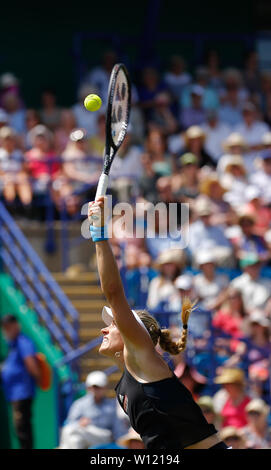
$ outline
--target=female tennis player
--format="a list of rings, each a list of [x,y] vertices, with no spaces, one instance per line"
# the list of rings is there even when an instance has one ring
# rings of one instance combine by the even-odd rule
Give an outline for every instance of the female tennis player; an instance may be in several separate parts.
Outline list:
[[[178,354],[185,349],[187,336],[187,322],[193,306],[188,298],[184,301],[182,311],[183,330],[180,340],[176,342],[172,340],[169,330],[160,328],[156,320],[146,311],[134,311],[129,307],[124,292],[117,265],[109,244],[104,214],[105,210],[105,197],[100,197],[94,202],[90,202],[88,214],[92,239],[96,244],[97,263],[102,289],[111,308],[104,307],[102,314],[106,327],[102,329],[103,339],[99,352],[115,360],[123,374],[115,389],[119,403],[129,417],[132,426],[140,435],[147,449],[227,449],[226,445],[221,441],[214,426],[207,423],[199,407],[194,401],[191,394],[174,374],[165,361],[155,348],[158,343],[163,350],[173,354]],[[91,224],[95,217],[95,227]]]

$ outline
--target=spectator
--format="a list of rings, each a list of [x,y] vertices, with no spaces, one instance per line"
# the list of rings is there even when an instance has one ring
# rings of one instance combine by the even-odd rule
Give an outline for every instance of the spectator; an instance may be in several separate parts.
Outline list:
[[[31,140],[31,130],[35,127],[41,124],[39,113],[34,109],[28,109],[26,112],[26,117],[25,115],[27,133],[22,138],[22,147],[28,150],[32,147]]]
[[[17,136],[12,128],[5,126],[0,129],[0,140],[2,144],[0,148],[0,182],[5,200],[9,203],[14,203],[15,201],[16,195],[18,195],[19,199],[27,211],[32,199],[32,193],[26,172],[24,171],[23,164],[23,156],[21,151],[17,147],[16,138]]]
[[[191,100],[191,104],[188,108],[183,108],[180,113],[180,118],[179,118],[182,128],[186,130],[188,128],[192,126],[200,125],[204,123],[206,119],[206,113],[202,105],[202,101],[204,90],[200,85],[192,85],[190,92]]]
[[[242,156],[247,148],[246,143],[241,135],[235,132],[233,132],[228,136],[224,142],[222,142],[222,146],[223,148],[226,153],[221,156],[218,162],[217,169],[219,175],[222,175],[228,163],[228,161],[231,157],[236,155],[238,156]]]
[[[121,421],[117,417],[116,400],[106,398],[107,376],[102,372],[98,371],[94,371],[87,376],[86,381],[87,394],[81,398],[77,399],[72,405],[69,411],[65,425],[62,429],[60,443],[60,448],[65,449],[82,449],[111,442],[119,438],[125,431]]]
[[[139,100],[138,104],[141,108],[144,113],[146,124],[149,120],[155,103],[155,98],[162,92],[166,90],[166,85],[160,80],[159,75],[156,69],[152,67],[145,67],[142,72],[142,83],[138,90]]]
[[[231,130],[229,126],[220,120],[218,114],[216,110],[209,110],[206,115],[206,123],[203,123],[201,126],[206,136],[204,144],[204,149],[210,156],[214,162],[218,162],[221,156],[223,151],[222,144],[230,134]]]
[[[245,257],[241,258],[240,263],[241,268],[243,272],[241,275],[235,278],[231,282],[231,286],[240,290],[242,294],[243,301],[249,311],[255,308],[264,308],[271,294],[271,284],[269,279],[265,279],[260,276],[261,264],[259,257],[254,253],[248,253]]]
[[[200,407],[202,411],[204,416],[209,424],[214,424],[217,429],[219,429],[220,425],[220,419],[216,412],[215,411],[212,398],[211,396],[203,395],[197,401],[197,403]]]
[[[63,109],[61,112],[59,125],[54,134],[55,138],[55,148],[58,155],[60,155],[65,149],[69,141],[69,138],[71,133],[76,127],[76,120],[72,110],[68,109]]]
[[[122,447],[128,449],[145,449],[144,444],[138,433],[132,428],[130,428],[127,434],[123,435],[122,437],[118,439],[118,444]]]
[[[247,171],[251,173],[255,170],[254,161],[257,155],[257,151],[261,149],[261,146],[263,135],[268,132],[269,129],[266,123],[260,121],[257,117],[257,110],[254,104],[250,102],[246,102],[242,107],[242,114],[243,118],[241,122],[236,126],[235,131],[242,136],[246,143],[248,147],[248,151],[244,155],[245,164]]]
[[[88,142],[90,154],[96,157],[98,157],[103,158],[104,152],[105,143],[106,129],[106,115],[104,114],[100,114],[97,119],[97,132],[93,135],[90,137]]]
[[[248,183],[247,175],[246,170],[244,165],[244,161],[241,155],[226,155],[222,158],[227,157],[226,166],[225,164],[224,174],[221,174],[220,179],[221,185],[227,190],[224,196],[224,200],[229,203],[234,210],[238,211],[246,202],[245,193]]]
[[[227,393],[227,398],[221,411],[222,423],[221,422],[222,428],[229,426],[233,426],[239,429],[243,427],[247,424],[247,419],[245,411],[246,406],[250,401],[250,400],[245,391],[245,378],[243,370],[235,368],[225,369],[214,379],[214,383],[221,385]]]
[[[36,194],[44,194],[48,188],[49,183],[55,179],[59,171],[60,166],[59,163],[54,160],[56,156],[54,150],[52,149],[53,137],[52,133],[43,125],[37,125],[30,132],[30,140],[32,144],[32,148],[25,153],[25,158],[26,168],[30,177],[33,181],[33,192]]]
[[[194,278],[192,275],[188,274],[183,274],[179,276],[175,280],[174,284],[177,289],[178,289],[180,298],[180,306],[179,311],[181,311],[182,302],[184,298],[189,297],[191,301],[195,301],[196,300],[196,296],[194,286]]]
[[[185,147],[184,153],[188,152],[196,155],[199,161],[199,166],[201,167],[205,165],[214,166],[214,162],[204,149],[205,135],[201,127],[197,126],[191,126],[184,135]]]
[[[223,428],[220,432],[220,437],[227,446],[232,449],[239,450],[246,449],[247,445],[241,430],[233,426],[228,426]]]
[[[186,70],[186,65],[182,56],[175,55],[170,58],[170,66],[164,77],[164,81],[168,88],[174,100],[178,101],[179,97],[180,97],[183,90],[186,85],[190,84],[192,78],[190,74]]]
[[[8,314],[3,317],[1,322],[4,333],[8,343],[8,355],[2,367],[1,373],[1,377],[6,400],[11,403],[14,427],[22,449],[33,449],[32,419],[32,409],[33,399],[35,395],[36,385],[40,379],[40,370],[35,356],[36,350],[32,340],[26,336],[21,331],[20,326],[15,316]]]
[[[221,105],[219,109],[219,117],[222,122],[224,122],[233,128],[235,126],[241,122],[242,118],[241,110],[242,106],[248,95],[246,90],[242,86],[242,78],[240,73],[237,69],[229,69],[225,70],[224,74],[224,78],[225,88],[221,93]]]
[[[158,257],[155,264],[160,274],[150,282],[147,302],[147,306],[150,310],[163,311],[176,311],[179,309],[178,292],[174,284],[174,282],[179,275],[184,266],[184,255],[182,250],[174,249],[170,249],[161,253]]]
[[[94,67],[89,73],[84,81],[85,85],[90,84],[96,89],[98,94],[101,98],[103,102],[106,102],[107,98],[108,91],[108,87],[111,73],[114,65],[118,62],[118,58],[116,52],[112,50],[108,50],[104,52],[102,57],[102,61],[101,65]]]
[[[257,96],[260,90],[260,84],[261,80],[260,72],[259,68],[258,55],[256,51],[251,51],[246,55],[245,64],[245,68],[243,74],[244,80],[244,84],[247,89],[252,96]]]
[[[196,69],[195,75],[196,75],[195,79],[195,83],[190,86],[185,87],[182,94],[181,99],[181,103],[183,108],[191,107],[191,103],[192,99],[191,92],[193,88],[199,86],[202,90],[202,107],[206,110],[211,109],[215,109],[218,107],[219,103],[218,97],[216,89],[210,86],[210,77],[208,68],[204,67],[205,66],[201,66]]]
[[[224,197],[226,190],[221,184],[216,173],[217,172],[211,172],[205,176],[201,176],[200,194],[206,196],[210,203],[212,210],[212,222],[215,224],[226,224],[230,220],[230,216],[232,212],[229,204],[225,201]]]
[[[201,197],[198,198],[195,204],[195,211],[198,219],[190,225],[190,239],[188,248],[194,260],[198,251],[211,250],[218,256],[217,261],[220,264],[232,264],[232,248],[230,243],[224,233],[224,227],[219,225],[212,225],[211,222],[212,210],[208,199]]]
[[[259,399],[253,399],[246,407],[247,419],[248,423],[246,427],[242,431],[247,443],[247,448],[254,449],[271,449],[271,429],[268,425],[268,420],[269,408],[263,400]]]
[[[263,200],[266,205],[271,205],[271,150],[264,150],[261,155],[261,167],[254,173],[250,177],[250,183],[260,189]]]
[[[257,255],[261,261],[266,261],[269,257],[269,253],[265,241],[263,237],[255,234],[255,226],[256,218],[254,214],[247,210],[244,210],[239,216],[238,223],[241,229],[240,236],[232,240],[235,247],[236,255],[239,260],[243,257],[244,253],[255,253],[256,257]]]
[[[256,235],[263,236],[270,226],[271,222],[271,208],[266,206],[266,204],[262,197],[263,191],[262,192],[258,186],[248,185],[245,192],[246,200],[246,204],[244,208],[244,213],[250,213],[254,217],[255,221],[253,231]]]
[[[156,95],[154,99],[153,109],[151,111],[148,123],[148,128],[150,129],[154,128],[158,129],[166,136],[170,135],[177,131],[178,125],[177,121],[174,116],[170,108],[171,101],[169,93],[167,91],[163,91]]]
[[[196,252],[195,260],[201,272],[194,277],[194,285],[195,293],[196,297],[204,308],[208,310],[211,310],[216,307],[217,303],[219,304],[221,296],[224,294],[225,290],[228,287],[229,281],[226,275],[220,274],[216,274],[215,270],[216,262],[215,255],[211,251],[201,250]]]
[[[55,91],[49,88],[43,90],[41,97],[42,107],[40,111],[40,114],[42,122],[46,127],[52,131],[56,130],[60,124],[61,114],[61,110],[56,104],[56,100],[57,100]]]
[[[9,124],[19,135],[25,133],[26,129],[25,120],[25,110],[22,106],[20,99],[16,93],[10,91],[4,95],[3,100],[3,109],[7,112]]]
[[[244,322],[247,315],[241,292],[234,288],[230,287],[227,291],[225,298],[220,308],[216,312],[213,318],[212,323],[215,328],[219,329],[228,334],[234,337],[239,338],[244,335]]]
[[[5,126],[8,126],[9,122],[9,120],[7,112],[2,108],[0,108],[0,129]]]
[[[192,153],[185,153],[179,158],[180,168],[180,173],[176,173],[172,178],[171,182],[173,195],[179,200],[182,201],[184,200],[188,202],[189,200],[194,199],[199,195],[199,164],[197,156]]]
[[[219,55],[217,51],[213,49],[212,49],[207,52],[206,65],[208,69],[209,81],[210,86],[215,89],[219,90],[221,89],[223,85],[222,74],[220,67],[220,59]]]
[[[78,208],[79,196],[75,194],[76,192],[83,193],[94,191],[94,189],[90,187],[97,184],[101,171],[101,167],[87,158],[87,137],[86,132],[82,129],[76,129],[71,132],[69,141],[66,148],[62,154],[63,162],[62,174],[55,180],[53,185],[55,201],[59,208],[64,200],[68,211],[72,215]]]

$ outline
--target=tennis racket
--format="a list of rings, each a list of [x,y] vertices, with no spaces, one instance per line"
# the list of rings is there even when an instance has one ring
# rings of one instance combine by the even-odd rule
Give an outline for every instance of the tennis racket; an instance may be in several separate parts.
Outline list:
[[[95,200],[106,194],[110,169],[114,158],[126,135],[129,121],[131,102],[131,86],[127,68],[122,64],[116,64],[111,73],[108,91],[108,100],[106,118],[106,138],[103,165],[103,170],[98,183]]]

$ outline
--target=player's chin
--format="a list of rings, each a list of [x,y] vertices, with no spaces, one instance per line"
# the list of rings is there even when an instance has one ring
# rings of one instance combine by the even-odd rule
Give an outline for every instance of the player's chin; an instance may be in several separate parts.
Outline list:
[[[108,342],[105,342],[103,341],[99,349],[99,354],[107,356],[112,356],[112,353],[109,346]]]

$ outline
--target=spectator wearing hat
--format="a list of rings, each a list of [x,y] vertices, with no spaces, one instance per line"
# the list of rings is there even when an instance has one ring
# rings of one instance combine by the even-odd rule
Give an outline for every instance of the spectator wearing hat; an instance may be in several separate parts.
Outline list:
[[[248,151],[244,154],[244,159],[247,171],[251,173],[255,170],[254,161],[257,155],[257,151],[261,149],[262,145],[262,139],[264,134],[270,130],[267,124],[257,119],[257,109],[255,105],[251,102],[246,102],[242,108],[242,113],[243,119],[241,123],[235,127],[235,131],[241,135],[246,142],[248,147]]]
[[[239,214],[238,223],[241,230],[240,235],[231,241],[234,245],[237,258],[239,260],[243,257],[244,253],[254,253],[258,256],[261,261],[265,261],[269,259],[269,254],[267,246],[263,237],[255,233],[256,232],[255,228],[256,218],[255,214],[250,210],[245,209]]]
[[[31,142],[32,137],[31,130],[35,127],[41,124],[41,121],[39,113],[34,109],[27,109],[26,112],[25,116],[26,124],[26,133],[22,136],[20,136],[21,144],[22,147],[27,150],[31,149],[32,145],[32,140]]]
[[[215,383],[221,385],[227,394],[227,398],[221,410],[222,423],[221,424],[222,428],[229,426],[233,426],[237,428],[243,428],[247,423],[247,419],[245,411],[246,405],[251,401],[245,390],[245,377],[242,369],[234,368],[224,368],[218,376],[214,380]]]
[[[194,154],[189,152],[182,155],[179,159],[180,171],[172,176],[171,183],[173,195],[179,200],[189,202],[189,200],[194,199],[199,195],[199,162],[198,157]]]
[[[172,99],[168,91],[163,91],[158,93],[154,99],[153,108],[150,115],[147,125],[148,129],[156,128],[162,131],[165,136],[167,136],[176,132],[178,128],[178,123],[173,114],[171,110]]]
[[[220,177],[220,181],[222,185],[226,190],[226,192],[224,196],[224,200],[230,204],[234,210],[240,210],[240,207],[246,203],[245,193],[248,183],[247,175],[244,163],[243,157],[240,155],[228,155],[227,158],[227,162],[225,166],[224,173]]]
[[[185,87],[181,95],[180,103],[183,109],[191,106],[192,100],[192,95],[191,97],[192,90],[196,87],[201,87],[202,93],[202,107],[206,110],[213,109],[217,109],[219,105],[219,102],[217,90],[212,86],[210,86],[210,72],[208,68],[204,66],[198,66],[195,71],[195,83],[189,85]]]
[[[55,142],[55,148],[58,155],[61,155],[67,146],[69,142],[71,132],[76,128],[76,121],[74,113],[71,109],[62,109],[61,112],[59,125],[54,134]]]
[[[25,161],[26,169],[33,183],[33,190],[34,194],[44,194],[46,191],[49,185],[56,177],[60,168],[60,164],[54,160],[56,155],[52,147],[53,143],[53,134],[43,125],[37,125],[29,131],[29,135],[32,146],[32,148],[25,153]]]
[[[15,132],[11,127],[5,126],[0,129],[0,140],[1,144],[0,151],[0,188],[2,189],[4,198],[8,203],[14,203],[16,196],[17,196],[25,208],[28,209],[32,199],[32,193],[27,174],[24,170],[23,159],[23,155],[17,144],[17,137]]]
[[[231,132],[231,128],[225,123],[220,121],[217,110],[208,110],[206,116],[206,123],[203,123],[201,126],[206,136],[204,144],[204,149],[210,156],[214,162],[218,162],[223,152],[222,142],[225,141]]]
[[[206,112],[203,107],[202,103],[202,99],[204,94],[204,88],[196,84],[191,87],[190,92],[191,105],[182,109],[180,115],[179,121],[183,129],[187,129],[191,126],[200,125],[205,122],[206,118]]]
[[[261,167],[257,171],[250,176],[250,183],[255,186],[261,191],[261,195],[263,200],[266,205],[270,207],[271,203],[271,149],[268,149],[261,152],[260,161]]]
[[[184,267],[185,260],[184,253],[181,249],[169,249],[161,253],[156,260],[155,265],[156,268],[159,272],[158,276],[150,281],[147,303],[147,307],[153,311],[179,311],[179,295],[174,283]]]
[[[232,449],[238,450],[242,450],[247,448],[247,444],[244,436],[242,430],[236,428],[236,427],[232,426],[228,426],[223,428],[220,432],[220,436],[228,447]]]
[[[209,424],[214,424],[217,430],[220,426],[220,419],[215,410],[212,397],[207,395],[202,395],[197,401],[197,403],[200,407],[204,415],[204,416]]]
[[[196,263],[201,272],[194,277],[194,286],[196,298],[198,299],[203,307],[208,310],[209,309],[211,310],[216,307],[217,304],[220,304],[220,299],[223,295],[229,283],[228,277],[222,274],[217,274],[215,271],[216,263],[216,259],[215,255],[212,251],[204,250],[199,250],[196,254],[195,259]]]
[[[120,447],[127,449],[145,449],[144,443],[143,442],[139,434],[132,428],[130,428],[127,434],[126,434],[119,438],[117,442]]]
[[[178,103],[180,97],[184,88],[191,83],[192,78],[190,74],[186,70],[186,65],[184,60],[182,56],[176,55],[170,56],[170,62],[168,71],[164,74],[164,81],[168,88],[175,102]]]
[[[181,311],[182,306],[184,298],[190,298],[191,301],[196,301],[195,293],[194,288],[194,277],[187,273],[182,274],[175,279],[174,285],[177,290],[179,295],[178,302],[176,299],[176,308],[177,312]],[[181,327],[181,323],[180,321],[179,314],[175,315],[177,316],[172,315],[170,322],[171,327],[175,326],[177,327]]]
[[[217,169],[219,176],[223,175],[223,174],[228,163],[228,159],[229,159],[233,156],[237,155],[238,156],[242,156],[245,152],[247,148],[246,143],[241,134],[233,132],[222,142],[222,147],[225,153],[221,155],[217,165]]]
[[[2,104],[5,111],[7,112],[9,125],[20,135],[25,133],[26,129],[25,122],[25,110],[22,105],[21,101],[18,94],[13,91],[9,91],[4,94],[2,100]]]
[[[269,406],[260,398],[252,399],[245,409],[248,423],[246,427],[244,427],[242,431],[247,443],[247,448],[254,449],[271,449],[271,429],[268,425]]]
[[[204,144],[206,136],[203,130],[200,126],[195,125],[190,127],[186,130],[184,136],[185,146],[184,153],[188,152],[192,153],[196,155],[198,159],[200,168],[207,165],[213,168],[215,165],[214,161],[204,148]]]
[[[232,263],[232,247],[224,233],[224,227],[221,225],[212,225],[212,210],[210,202],[206,197],[201,196],[195,201],[194,210],[195,208],[195,213],[198,219],[190,225],[189,236],[189,243],[188,248],[194,260],[198,251],[211,250],[216,251],[217,261],[219,264]]]
[[[231,286],[241,291],[244,304],[246,309],[250,311],[256,308],[264,308],[271,295],[271,283],[269,279],[261,277],[260,273],[261,269],[261,262],[257,254],[250,252],[252,253],[244,254],[240,261],[240,266],[243,272],[242,274],[231,281]]]
[[[211,172],[205,176],[201,176],[200,190],[200,194],[206,196],[210,202],[212,209],[212,220],[214,224],[227,224],[227,222],[231,220],[232,216],[232,211],[229,203],[225,201],[224,197],[226,190],[222,185],[219,180],[218,176],[215,172]]]
[[[87,394],[76,400],[72,405],[69,411],[65,425],[62,429],[60,443],[60,448],[65,449],[82,449],[94,446],[108,443],[117,439],[125,433],[125,428],[117,415],[116,401],[113,399],[106,398],[106,388],[108,383],[106,375],[100,371],[94,371],[89,374],[86,379],[86,384]]]
[[[88,159],[87,136],[85,129],[74,129],[70,135],[69,141],[62,155],[62,172],[54,182],[53,186],[54,194],[54,200],[58,208],[65,202],[68,213],[73,214],[78,210],[78,206],[80,202],[80,194],[90,193],[90,197],[94,190],[92,187],[96,186],[101,172],[101,164],[94,162],[94,163]]]

